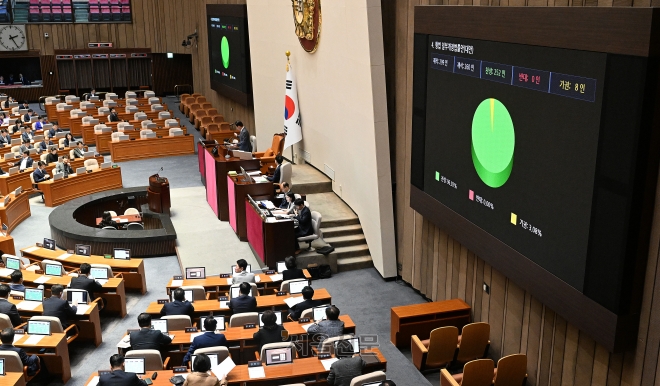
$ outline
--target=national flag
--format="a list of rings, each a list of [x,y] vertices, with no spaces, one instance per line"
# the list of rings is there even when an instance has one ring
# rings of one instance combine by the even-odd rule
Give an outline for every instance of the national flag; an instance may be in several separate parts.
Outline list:
[[[301,118],[297,95],[297,88],[291,64],[287,64],[287,69],[285,95],[284,122],[284,130],[286,134],[284,148],[285,149],[302,140]]]

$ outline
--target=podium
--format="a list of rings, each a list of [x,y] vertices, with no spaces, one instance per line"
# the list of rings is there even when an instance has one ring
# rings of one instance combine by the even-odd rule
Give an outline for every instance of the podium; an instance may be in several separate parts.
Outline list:
[[[167,178],[163,178],[156,174],[149,177],[149,186],[147,192],[147,196],[149,208],[152,212],[161,213],[170,213],[170,206],[171,208],[169,183]]]

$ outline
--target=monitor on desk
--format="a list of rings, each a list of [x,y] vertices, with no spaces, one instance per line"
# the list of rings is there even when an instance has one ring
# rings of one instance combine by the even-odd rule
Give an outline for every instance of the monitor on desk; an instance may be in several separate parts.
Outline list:
[[[166,319],[155,319],[151,321],[151,328],[155,330],[158,330],[165,334],[169,333],[168,332],[168,320]]]
[[[287,268],[285,262],[286,261],[278,261],[277,264],[277,269],[276,269],[278,273],[281,273],[288,269]]]
[[[224,331],[225,329],[225,320],[224,316],[217,315],[213,316],[212,317],[217,321],[216,331]],[[205,319],[209,317],[210,316],[204,316],[200,317],[200,331],[205,332],[206,330],[204,326]]]
[[[184,298],[191,303],[195,302],[194,301],[194,290],[190,289],[186,289],[185,291],[184,289]]]
[[[54,276],[62,276],[62,266],[59,264],[54,264],[46,263],[44,273],[45,271],[45,275]]]
[[[54,250],[55,250],[55,240],[47,238],[44,238],[43,241],[43,247],[47,249]]]
[[[236,298],[240,296],[240,288],[237,284],[237,286],[234,286],[230,287],[230,298]]]
[[[76,244],[75,247],[75,251],[76,255],[85,256],[91,256],[91,247],[90,245]]]
[[[88,151],[83,153],[84,159],[94,158],[94,152],[92,151]]]
[[[50,321],[45,321],[29,320],[27,323],[27,333],[30,335],[51,335],[51,326]]]
[[[339,340],[334,342],[335,356],[338,352],[340,356],[346,356],[350,354],[356,354],[360,352],[359,337],[353,337],[347,339]]]
[[[114,259],[126,260],[130,260],[130,249],[128,249],[114,248]]]
[[[282,313],[281,311],[278,311],[274,312],[276,316],[276,324],[278,325],[282,325]],[[264,312],[259,312],[259,326],[260,328],[264,326],[262,319]]]
[[[43,289],[35,288],[26,288],[25,291],[24,296],[24,300],[29,301],[33,301],[42,302],[43,300]]]
[[[91,276],[95,279],[105,279],[105,280],[109,279],[108,274],[108,270],[105,268],[92,267],[90,270],[90,276]]]
[[[21,265],[20,260],[19,258],[11,257],[6,257],[6,268],[16,270],[20,270]]]
[[[84,167],[80,167],[76,168],[76,175],[84,175],[86,172],[86,167],[82,166]]]
[[[302,292],[303,288],[311,284],[306,280],[302,280],[300,281],[289,282],[289,293],[292,294],[298,294]]]
[[[251,266],[251,264],[247,264],[246,270],[245,271],[249,273],[253,272],[252,271]],[[234,272],[235,274],[235,271],[236,265],[231,265],[231,266],[230,270],[231,268],[232,276]]]
[[[4,376],[5,374],[5,370],[4,359],[0,359],[0,376]]]
[[[195,279],[204,279],[206,278],[205,271],[205,267],[187,267],[185,270],[185,278],[186,280]]]
[[[313,308],[313,320],[316,321],[320,321],[325,319],[326,317],[326,309],[332,306],[330,305],[321,305],[323,306],[318,306]]]
[[[132,373],[142,375],[146,374],[145,365],[145,357],[126,357],[124,363],[124,371],[128,373]]]
[[[206,354],[210,360],[211,364],[211,368],[213,368],[217,366],[218,364],[218,354]],[[191,358],[191,367],[194,371],[195,369],[193,368],[197,355],[192,355]]]
[[[71,305],[71,303],[82,304],[87,304],[88,302],[88,292],[86,291],[68,290],[67,293],[67,300]]]
[[[53,180],[56,181],[62,179],[64,177],[64,173],[55,173],[53,176]]]
[[[33,141],[36,143],[37,142],[43,141],[44,139],[44,135],[37,135],[33,137]]]
[[[107,169],[111,168],[112,164],[112,162],[103,162],[101,165],[101,169]]]
[[[265,350],[264,354],[265,358],[265,362],[267,366],[272,365],[284,364],[293,362],[293,354],[291,346],[286,348],[279,348],[269,349]]]
[[[44,124],[43,126],[43,130],[50,130],[53,126],[54,125],[50,123],[48,124]]]
[[[21,139],[19,138],[15,138],[11,140],[11,145],[20,145],[21,143]]]

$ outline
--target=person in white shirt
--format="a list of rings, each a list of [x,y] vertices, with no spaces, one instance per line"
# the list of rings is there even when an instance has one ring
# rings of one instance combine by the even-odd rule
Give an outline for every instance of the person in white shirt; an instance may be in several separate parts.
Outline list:
[[[237,262],[232,280],[233,284],[242,283],[242,282],[255,283],[255,277],[253,273],[247,272],[247,261],[243,259],[239,259]]]

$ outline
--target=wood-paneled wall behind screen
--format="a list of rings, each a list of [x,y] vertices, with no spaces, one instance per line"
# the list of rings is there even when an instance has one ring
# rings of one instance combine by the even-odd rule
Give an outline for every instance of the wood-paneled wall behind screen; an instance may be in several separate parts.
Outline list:
[[[410,165],[412,101],[413,15],[415,5],[547,6],[648,6],[660,4],[635,0],[605,1],[585,0],[456,0],[448,1],[426,0],[382,0],[383,19],[393,21],[382,25],[384,29],[394,29],[394,45],[385,44],[385,63],[395,63],[387,69],[388,90],[395,93],[388,108],[396,110],[395,126],[396,192],[395,197],[398,259],[401,277],[433,301],[460,297],[473,307],[473,320],[489,322],[491,329],[491,356],[496,360],[505,355],[520,352],[528,354],[528,385],[579,386],[660,385],[659,349],[660,345],[660,296],[655,296],[660,290],[658,255],[660,210],[655,211],[644,289],[643,303],[636,350],[620,354],[612,354],[505,277],[448,235],[410,208]],[[490,285],[490,295],[482,290],[483,283]]]

